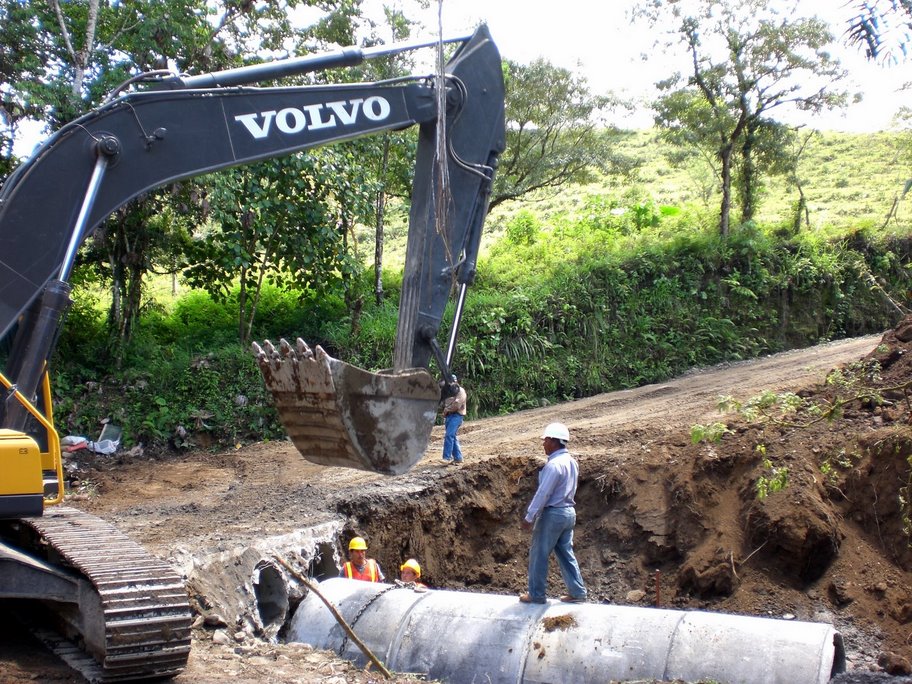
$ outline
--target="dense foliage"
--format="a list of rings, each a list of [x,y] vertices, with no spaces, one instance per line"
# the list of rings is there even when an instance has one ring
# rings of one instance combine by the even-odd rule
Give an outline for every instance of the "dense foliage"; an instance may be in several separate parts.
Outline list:
[[[906,238],[859,230],[828,240],[811,231],[794,233],[747,224],[723,238],[701,209],[619,201],[604,193],[585,197],[583,210],[559,213],[546,220],[526,208],[512,216],[482,262],[463,322],[456,357],[456,370],[470,389],[470,414],[475,416],[506,412],[662,380],[696,366],[741,359],[836,338],[881,330],[894,322],[912,284],[908,271],[912,247]],[[170,311],[158,310],[145,314],[124,370],[116,373],[102,363],[106,352],[93,333],[102,327],[89,302],[83,300],[70,317],[57,360],[58,422],[65,433],[94,434],[102,417],[124,426],[128,443],[178,447],[281,437],[284,433],[277,423],[250,353],[236,344],[236,289],[218,302],[196,290],[180,298]],[[301,296],[265,287],[253,339],[301,336],[349,362],[372,370],[388,366],[394,343],[399,272],[384,272],[385,300],[378,307],[368,295],[358,317],[344,303],[343,293]],[[356,292],[369,293],[374,284],[367,270],[350,285]]]

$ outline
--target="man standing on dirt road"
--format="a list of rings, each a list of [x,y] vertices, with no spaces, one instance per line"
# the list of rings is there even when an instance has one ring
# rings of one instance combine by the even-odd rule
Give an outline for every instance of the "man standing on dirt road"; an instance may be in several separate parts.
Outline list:
[[[576,520],[575,507],[575,497],[578,481],[578,463],[565,448],[570,438],[568,427],[561,423],[547,424],[542,436],[544,450],[549,459],[539,473],[539,485],[522,522],[523,530],[534,530],[529,555],[528,582],[528,592],[520,595],[519,600],[525,603],[545,603],[549,556],[553,551],[558,561],[562,577],[568,591],[559,600],[570,603],[579,603],[585,601],[587,594],[578,564],[573,551],[573,530]]]
[[[344,564],[340,576],[353,579],[371,582],[385,582],[385,577],[377,561],[366,557],[367,547],[365,540],[361,537],[353,537],[349,543],[349,561]]]
[[[445,427],[445,433],[442,458],[443,462],[449,465],[453,464],[458,465],[464,461],[457,435],[458,431],[464,420],[466,413],[467,394],[464,388],[458,384],[456,375],[451,375],[452,385],[458,388],[456,394],[445,399],[443,407],[443,412]]]

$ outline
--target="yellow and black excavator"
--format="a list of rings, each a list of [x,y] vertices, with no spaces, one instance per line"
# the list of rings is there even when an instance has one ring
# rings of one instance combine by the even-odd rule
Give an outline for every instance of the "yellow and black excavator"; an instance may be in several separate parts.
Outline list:
[[[370,83],[321,86],[251,87],[322,69],[356,65],[369,58],[438,44],[428,43],[346,49],[195,76],[154,73],[129,80],[130,90],[60,129],[8,178],[0,190],[0,340],[11,342],[0,391],[0,597],[50,613],[63,639],[81,646],[67,657],[99,682],[173,676],[183,668],[189,655],[191,618],[186,591],[177,573],[104,521],[65,505],[60,439],[54,427],[48,364],[70,297],[69,279],[80,244],[113,212],[133,198],[169,182],[356,137],[419,125],[419,134],[396,343],[391,369],[375,372],[358,369],[302,342],[254,345],[254,351],[285,428],[303,456],[316,463],[401,474],[419,460],[426,449],[441,394],[452,388],[449,371],[467,288],[472,282],[497,159],[505,147],[504,90],[500,55],[484,25],[471,36],[443,41],[459,43],[441,73]],[[437,339],[447,301],[456,292],[455,318],[445,352]],[[440,382],[429,371],[432,357],[440,374]]]

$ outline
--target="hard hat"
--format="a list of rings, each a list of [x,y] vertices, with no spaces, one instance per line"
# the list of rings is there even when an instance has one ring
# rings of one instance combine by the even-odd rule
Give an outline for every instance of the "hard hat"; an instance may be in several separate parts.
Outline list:
[[[367,550],[367,545],[365,541],[362,537],[355,537],[351,539],[348,547],[349,551],[356,550]]]
[[[565,442],[569,441],[570,437],[569,431],[566,425],[555,422],[547,425],[544,430],[542,435],[542,439],[549,437]]]
[[[417,577],[420,578],[421,574],[421,569],[419,563],[414,559],[410,558],[403,563],[400,567],[400,572],[406,569],[410,569],[414,571]]]

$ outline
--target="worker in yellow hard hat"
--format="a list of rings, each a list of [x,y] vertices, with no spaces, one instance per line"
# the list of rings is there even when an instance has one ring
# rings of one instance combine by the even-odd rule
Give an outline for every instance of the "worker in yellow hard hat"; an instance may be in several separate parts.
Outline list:
[[[343,566],[340,576],[348,578],[371,582],[382,582],[386,579],[379,564],[376,560],[367,557],[367,544],[363,537],[353,537],[350,541],[348,547],[349,560]]]
[[[421,568],[417,560],[410,558],[403,563],[400,567],[400,580],[404,583],[411,584],[420,589],[427,589],[427,586],[420,581],[421,573]]]

